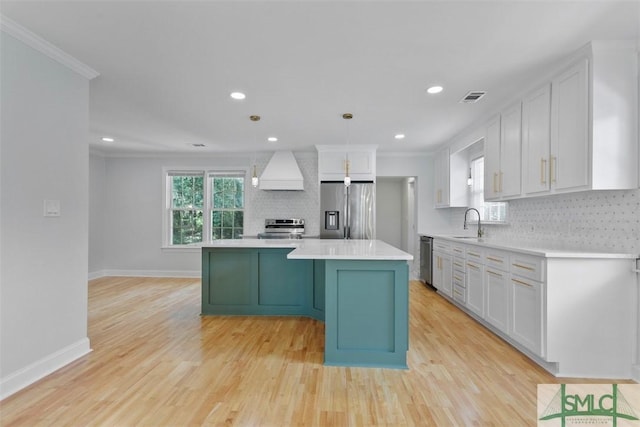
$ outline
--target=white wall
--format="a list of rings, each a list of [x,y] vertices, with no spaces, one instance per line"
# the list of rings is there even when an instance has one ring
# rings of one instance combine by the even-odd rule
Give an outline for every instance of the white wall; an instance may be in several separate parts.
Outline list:
[[[91,153],[89,161],[89,238],[88,264],[89,278],[97,277],[101,276],[105,267],[104,263],[105,259],[105,238],[109,231],[105,229],[106,222],[105,210],[107,206],[106,199],[106,191],[107,187],[106,178],[106,161],[104,156],[98,155]]]
[[[2,208],[0,246],[0,399],[12,393],[89,351],[87,331],[88,195],[88,115],[89,87],[88,80],[26,45],[4,32],[0,32],[1,56],[1,140],[0,195]],[[62,214],[58,217],[43,217],[43,204],[45,200],[60,200]]]
[[[163,176],[163,168],[223,168],[249,171],[254,156],[243,154],[226,154],[222,155],[143,157],[110,157],[92,156],[91,168],[98,168],[90,174],[95,179],[96,189],[92,183],[91,206],[104,211],[103,216],[91,214],[91,232],[106,233],[101,237],[91,238],[90,255],[90,277],[110,275],[190,276],[199,277],[201,269],[200,250],[194,249],[162,248]],[[254,235],[263,231],[265,218],[300,217],[306,219],[306,232],[311,235],[319,235],[319,202],[317,176],[317,153],[294,153],[303,175],[305,191],[264,191],[251,187],[249,178],[245,189],[245,234]],[[273,153],[262,153],[256,160],[259,175]],[[100,176],[104,161],[104,179]],[[103,254],[100,262],[98,252]],[[102,238],[103,246],[98,245]]]
[[[392,245],[398,248],[402,247],[403,199],[403,182],[401,178],[391,178],[379,177],[376,181],[376,238]]]

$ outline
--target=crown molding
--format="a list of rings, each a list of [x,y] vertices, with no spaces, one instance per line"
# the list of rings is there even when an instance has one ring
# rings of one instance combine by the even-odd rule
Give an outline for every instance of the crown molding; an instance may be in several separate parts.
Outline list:
[[[99,76],[99,73],[93,69],[65,52],[31,31],[25,28],[19,24],[3,15],[0,15],[0,30],[10,35],[36,50],[65,66],[89,80]]]

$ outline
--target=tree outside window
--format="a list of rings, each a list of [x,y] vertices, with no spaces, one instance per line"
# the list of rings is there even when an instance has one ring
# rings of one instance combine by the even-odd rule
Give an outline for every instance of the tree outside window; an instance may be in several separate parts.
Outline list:
[[[228,239],[242,239],[244,220],[244,172],[201,171],[170,171],[166,172],[167,180],[166,202],[168,210],[165,223],[169,229],[165,231],[165,240],[168,245],[174,246],[201,243],[205,240]]]
[[[211,226],[212,239],[237,239],[242,237],[244,217],[244,177],[232,176],[213,176],[210,178],[212,191]]]

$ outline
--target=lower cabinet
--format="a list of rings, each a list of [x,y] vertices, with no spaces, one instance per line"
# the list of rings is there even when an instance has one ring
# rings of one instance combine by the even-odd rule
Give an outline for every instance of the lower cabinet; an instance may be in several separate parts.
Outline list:
[[[543,301],[543,288],[542,283],[513,275],[510,277],[511,311],[511,318],[509,336],[537,355],[544,356],[544,351],[542,339],[542,327],[543,315],[542,311]]]
[[[453,282],[452,284],[453,276],[453,259],[452,255],[440,252],[434,252],[433,259],[433,285],[439,292],[451,297],[452,296]]]
[[[484,318],[485,314],[484,303],[485,294],[484,289],[484,265],[471,261],[467,261],[465,265],[467,285],[467,302],[466,307],[479,316],[479,317]]]
[[[484,281],[486,289],[485,308],[485,314],[484,319],[503,332],[508,333],[509,309],[509,298],[508,273],[489,267],[485,268]]]

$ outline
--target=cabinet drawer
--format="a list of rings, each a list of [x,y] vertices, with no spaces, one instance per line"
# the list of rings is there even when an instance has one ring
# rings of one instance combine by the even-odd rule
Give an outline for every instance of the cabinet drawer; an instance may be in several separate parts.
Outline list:
[[[463,288],[466,287],[465,282],[465,272],[455,271],[454,270],[452,278],[452,282],[454,286],[458,286]]]
[[[453,268],[454,272],[458,272],[464,274],[465,268],[465,262],[464,258],[454,257],[453,262]]]
[[[464,287],[458,286],[454,281],[453,290],[453,299],[463,304],[466,304],[466,290]]]
[[[445,241],[439,240],[434,240],[433,245],[433,250],[449,254],[452,252],[451,244]]]
[[[452,244],[452,253],[456,256],[460,257],[464,257],[465,255],[465,249],[464,245],[458,245],[454,244],[453,246]]]
[[[488,267],[492,267],[504,271],[509,271],[509,255],[504,252],[491,250],[487,250],[484,255],[484,264]]]
[[[466,257],[467,261],[471,261],[478,264],[483,264],[483,251],[481,250],[477,247],[468,247],[466,251]]]
[[[543,258],[532,256],[517,254],[512,254],[510,257],[510,272],[515,275],[537,281],[541,282],[544,281],[544,268],[545,264]]]

